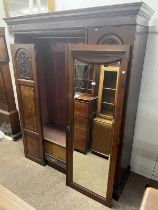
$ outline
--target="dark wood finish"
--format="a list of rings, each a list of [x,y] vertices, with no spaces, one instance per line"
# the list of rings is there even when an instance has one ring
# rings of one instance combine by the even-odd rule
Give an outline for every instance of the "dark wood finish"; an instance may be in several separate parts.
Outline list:
[[[21,137],[21,132],[19,118],[18,112],[16,108],[13,90],[12,84],[9,67],[9,59],[8,54],[5,37],[5,30],[4,28],[0,28],[0,129],[7,135],[12,136],[14,140],[16,140]]]
[[[38,85],[40,90],[41,104],[41,117],[43,122],[41,126],[47,126],[49,113],[48,111],[49,103],[50,101],[50,108],[53,98],[52,96],[51,98],[52,90],[51,82],[47,81],[43,81],[45,76],[42,76],[41,72],[45,72],[49,75],[47,68],[53,69],[52,64],[49,60],[53,57],[50,51],[47,54],[47,47],[51,50],[50,43],[62,43],[64,47],[62,58],[64,57],[66,53],[64,44],[74,43],[103,44],[113,44],[117,45],[126,44],[131,44],[131,57],[127,74],[127,81],[124,90],[123,110],[121,122],[120,135],[117,149],[112,150],[117,153],[117,160],[116,169],[112,172],[115,174],[114,193],[116,198],[120,192],[119,187],[123,186],[126,175],[129,170],[130,157],[132,144],[139,93],[143,64],[143,60],[145,51],[148,27],[150,19],[153,13],[152,9],[142,2],[137,3],[125,4],[92,8],[66,11],[44,14],[32,15],[9,18],[5,18],[10,30],[14,33],[15,43],[35,43],[37,51],[37,66]],[[61,119],[62,124],[66,118],[67,132],[71,130],[71,125],[66,114]],[[64,59],[60,62],[60,58],[57,58],[57,64],[60,68],[64,68],[68,60]],[[81,59],[85,58],[86,50],[77,56]],[[67,166],[73,164],[67,153]],[[73,76],[69,72],[65,72],[66,76],[65,78]],[[31,87],[35,84],[31,80],[27,86]],[[68,94],[68,99],[71,99],[71,94],[65,91],[66,97]],[[86,61],[91,61],[92,57],[87,55]],[[25,81],[21,80],[18,83],[25,86]],[[71,147],[70,142],[66,141],[66,147]],[[105,58],[101,52],[98,57],[102,56],[102,62]],[[96,197],[94,198],[97,199],[101,202],[105,203],[105,201]],[[39,47],[43,41],[45,49],[40,47]],[[74,184],[77,189],[83,191],[82,189]],[[68,107],[69,112],[72,111],[72,107]],[[41,53],[40,59],[38,59],[38,54]],[[93,197],[93,195],[88,192],[89,196]],[[98,61],[96,56],[94,61],[94,62]],[[74,85],[70,82],[69,87]],[[67,83],[64,88],[67,90]],[[87,190],[83,192],[87,195]],[[56,51],[60,50],[57,46]],[[42,59],[45,59],[42,65]],[[51,85],[47,87],[46,84],[50,84]],[[60,116],[59,112],[55,114]],[[116,56],[114,60],[118,60]],[[45,78],[49,80],[49,76]],[[60,94],[60,90],[56,89],[59,92]],[[55,165],[53,160],[53,165]]]
[[[56,35],[58,34],[57,30],[62,28],[63,33],[69,29],[75,28],[74,30],[83,29],[88,26],[103,26],[108,25],[112,26],[112,25],[116,26],[121,25],[133,25],[137,24],[147,26],[150,19],[153,13],[153,10],[143,2],[137,2],[139,3],[122,4],[107,6],[89,8],[74,10],[65,11],[43,14],[27,16],[23,16],[11,18],[6,18],[4,19],[10,27],[10,30],[15,33],[20,33],[27,34],[31,33],[40,34],[43,30],[45,34],[51,34],[51,29],[55,30]]]
[[[141,77],[143,68],[144,56],[146,46],[147,34],[148,28],[143,26],[136,25],[124,26],[124,25],[117,27],[111,26],[97,27],[97,31],[95,27],[89,27],[88,32],[88,44],[102,44],[110,42],[110,44],[116,44],[116,39],[121,41],[117,44],[131,44],[131,56],[126,85],[125,94],[124,106],[123,113],[121,130],[120,139],[118,147],[118,152],[116,168],[114,188],[114,198],[118,198],[121,193],[122,186],[125,185],[125,180],[127,180],[127,174],[129,174],[129,169],[133,138],[137,108],[138,102]]]
[[[38,40],[37,64],[40,89],[40,94],[42,109],[42,117],[45,125],[51,124],[55,124],[57,126],[64,127],[66,124],[66,112],[67,108],[66,103],[66,81],[65,58],[65,46],[66,44],[61,41],[60,43],[57,43],[53,41],[47,41],[47,42],[40,39],[40,41]],[[56,82],[60,80],[60,83]]]
[[[30,44],[21,45],[15,44],[11,46],[14,68],[18,98],[19,104],[20,114],[21,120],[22,130],[24,145],[25,156],[43,165],[44,163],[43,145],[42,136],[41,123],[39,103],[39,97],[37,85],[36,66],[35,62],[34,45]]]
[[[99,154],[100,155],[105,155],[109,156],[111,153],[112,135],[112,121],[110,120],[105,119],[96,117],[98,118],[94,118],[93,122],[92,137],[91,150],[94,152]]]
[[[78,59],[78,55],[85,62],[90,53],[92,59],[97,59],[97,64],[109,64],[109,57],[113,55],[119,58],[120,62],[119,74],[118,79],[118,86],[116,94],[116,100],[115,115],[114,117],[115,121],[112,133],[113,133],[111,155],[110,162],[110,166],[108,178],[106,198],[101,198],[103,203],[106,205],[111,206],[112,200],[113,187],[115,171],[117,156],[117,152],[120,132],[122,116],[123,104],[124,94],[124,90],[126,79],[127,71],[129,56],[129,46],[125,45],[112,46],[106,45],[101,46],[97,45],[69,45],[68,48],[68,106],[68,120],[70,124],[71,130],[67,135],[68,140],[67,155],[67,160],[69,164],[67,166],[67,185],[74,187],[73,176],[73,156],[74,140],[73,134],[75,125],[74,122],[74,101],[73,97],[74,92],[73,88],[74,68],[73,60]],[[100,196],[82,187],[82,188],[78,186],[78,190],[83,193],[89,196],[99,200]],[[102,61],[104,56],[104,62]],[[121,72],[124,71],[124,74]]]
[[[97,107],[97,103],[96,100],[88,101],[84,101],[80,99],[75,99],[74,104],[74,148],[79,151],[85,154],[88,152],[90,145],[90,136],[92,124],[92,121],[95,115]]]
[[[58,144],[52,142],[46,141],[44,141],[45,150],[45,154],[47,154],[56,159],[63,162],[66,162],[66,148]]]
[[[45,154],[45,160],[46,164],[65,174],[66,174],[66,163],[62,162],[63,161],[58,160],[47,154]]]
[[[43,138],[48,141],[61,146],[65,148],[66,148],[66,133],[65,131],[58,128],[53,127],[49,127],[45,126],[43,129]]]

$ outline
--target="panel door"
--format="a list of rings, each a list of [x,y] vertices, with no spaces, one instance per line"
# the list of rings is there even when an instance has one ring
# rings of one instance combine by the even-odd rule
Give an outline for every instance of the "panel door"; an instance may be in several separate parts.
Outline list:
[[[102,45],[106,44],[107,45],[113,45],[130,44],[131,46],[131,55],[133,54],[133,50],[135,39],[136,30],[136,26],[133,26],[126,25],[122,26],[113,26],[93,27],[89,27],[88,30],[88,44],[93,44]],[[121,183],[121,177],[123,176],[125,169],[123,169],[123,174],[121,171],[121,162],[122,152],[124,137],[124,133],[126,114],[126,109],[128,97],[128,91],[130,79],[131,72],[132,56],[131,57],[129,62],[130,64],[128,67],[128,72],[126,89],[124,103],[123,117],[121,128],[119,146],[118,154],[117,158],[116,171],[114,188],[118,187]]]
[[[126,81],[128,67],[128,63],[130,58],[130,45],[87,45],[81,44],[83,45],[69,45],[68,48],[67,58],[68,80],[68,123],[69,125],[67,131],[67,185],[106,205],[111,206],[114,180],[118,149],[119,139],[121,128]],[[99,116],[93,118],[93,123],[91,137],[92,135],[91,142],[93,142],[93,136],[96,128],[94,124],[96,120],[99,122],[99,128],[97,132],[97,148],[93,152],[90,146],[86,155],[82,156],[75,149],[74,141],[75,133],[75,116],[74,115],[75,111],[74,100],[80,99],[85,100],[89,97],[93,100],[97,100],[99,95],[88,95],[82,92],[76,92],[75,85],[75,73],[76,69],[80,69],[75,64],[82,66],[81,70],[81,74],[85,68],[90,69],[96,67],[96,75],[101,76],[101,69],[106,66],[107,72],[112,71],[114,67],[117,68],[117,78],[113,81],[113,76],[107,80],[105,79],[106,83],[104,86],[104,97],[108,97],[108,99],[112,97],[113,102],[106,100],[102,103],[114,107],[114,113],[109,116],[109,112],[102,111],[102,118]],[[102,128],[106,134],[101,137],[101,143],[103,143],[105,151],[100,151],[100,146],[102,150],[102,145],[98,142],[99,136],[102,132],[103,133]],[[101,81],[96,78],[92,81],[91,85],[99,86]],[[83,138],[79,137],[80,143],[83,143]],[[87,129],[91,126],[87,120]],[[113,91],[117,91],[114,97]],[[103,170],[106,174],[100,174]],[[114,82],[115,80],[115,88],[114,86]],[[110,97],[108,91],[110,91]],[[82,125],[84,122],[82,119]],[[106,141],[109,144],[105,144]],[[102,160],[104,164],[101,164]]]
[[[30,159],[41,164],[44,164],[44,155],[43,150],[42,133],[39,102],[39,96],[37,82],[36,64],[35,59],[35,52],[33,44],[15,44],[11,46],[15,77],[16,81],[16,85],[18,97],[19,107],[21,122],[23,136],[25,156]]]

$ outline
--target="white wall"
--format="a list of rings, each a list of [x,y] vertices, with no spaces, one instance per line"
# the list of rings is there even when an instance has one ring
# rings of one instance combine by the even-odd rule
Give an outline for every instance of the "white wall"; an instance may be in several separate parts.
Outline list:
[[[158,27],[150,32],[148,38],[144,67],[141,86],[137,116],[136,124],[135,129],[134,141],[132,154],[132,158],[131,162],[132,170],[145,176],[150,177],[154,167],[154,163],[158,156],[158,60],[157,56],[158,52]],[[158,178],[158,169],[154,175],[157,180]]]
[[[150,23],[151,26],[157,26],[157,27],[150,27],[149,34],[147,44],[147,48],[145,58],[143,74],[142,78],[138,109],[136,123],[133,148],[132,152],[131,167],[134,172],[141,174],[145,176],[150,177],[151,176],[153,167],[155,162],[158,155],[158,93],[158,49],[158,0],[144,0],[145,4],[146,3],[156,11]],[[76,1],[72,0],[56,0],[56,6],[57,10],[64,10],[81,8],[108,5],[122,3],[126,3],[135,2],[137,1],[129,0],[80,0]],[[155,173],[153,178],[158,179],[158,165]],[[0,24],[4,25],[3,21],[0,18]],[[0,14],[2,17],[2,9],[0,6]],[[7,42],[11,41],[7,34]],[[10,64],[11,70],[11,74],[13,73],[12,66]],[[13,83],[14,85],[14,78]]]

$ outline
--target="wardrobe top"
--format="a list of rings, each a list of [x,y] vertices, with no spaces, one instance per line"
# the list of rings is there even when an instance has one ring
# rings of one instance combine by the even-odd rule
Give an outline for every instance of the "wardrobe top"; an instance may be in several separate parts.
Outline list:
[[[82,28],[90,26],[104,26],[108,25],[112,26],[121,25],[134,25],[138,24],[139,25],[148,26],[150,20],[154,12],[149,6],[142,2],[136,2],[138,3],[121,4],[106,6],[95,7],[80,9],[71,10],[55,12],[51,13],[46,13],[30,15],[14,17],[4,18],[5,21],[8,25],[10,30],[14,33],[22,33],[34,31],[38,30],[42,31],[47,30],[61,29],[70,28]]]

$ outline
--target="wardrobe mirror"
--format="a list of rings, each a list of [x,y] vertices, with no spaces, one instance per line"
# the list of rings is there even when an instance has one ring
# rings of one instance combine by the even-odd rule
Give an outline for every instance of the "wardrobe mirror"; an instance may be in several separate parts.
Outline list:
[[[120,134],[124,95],[124,90],[126,83],[126,75],[128,63],[129,50],[129,46],[125,45],[101,45],[85,45],[69,45],[67,53],[68,79],[68,111],[67,134],[67,185],[92,198],[110,207],[112,203],[112,198],[117,152]]]
[[[118,75],[120,63],[118,62],[109,65],[89,63],[84,62],[74,58],[74,117],[73,142],[73,182],[103,197],[106,197],[111,153],[112,140],[113,130],[115,111],[115,104],[117,91],[117,87]]]

